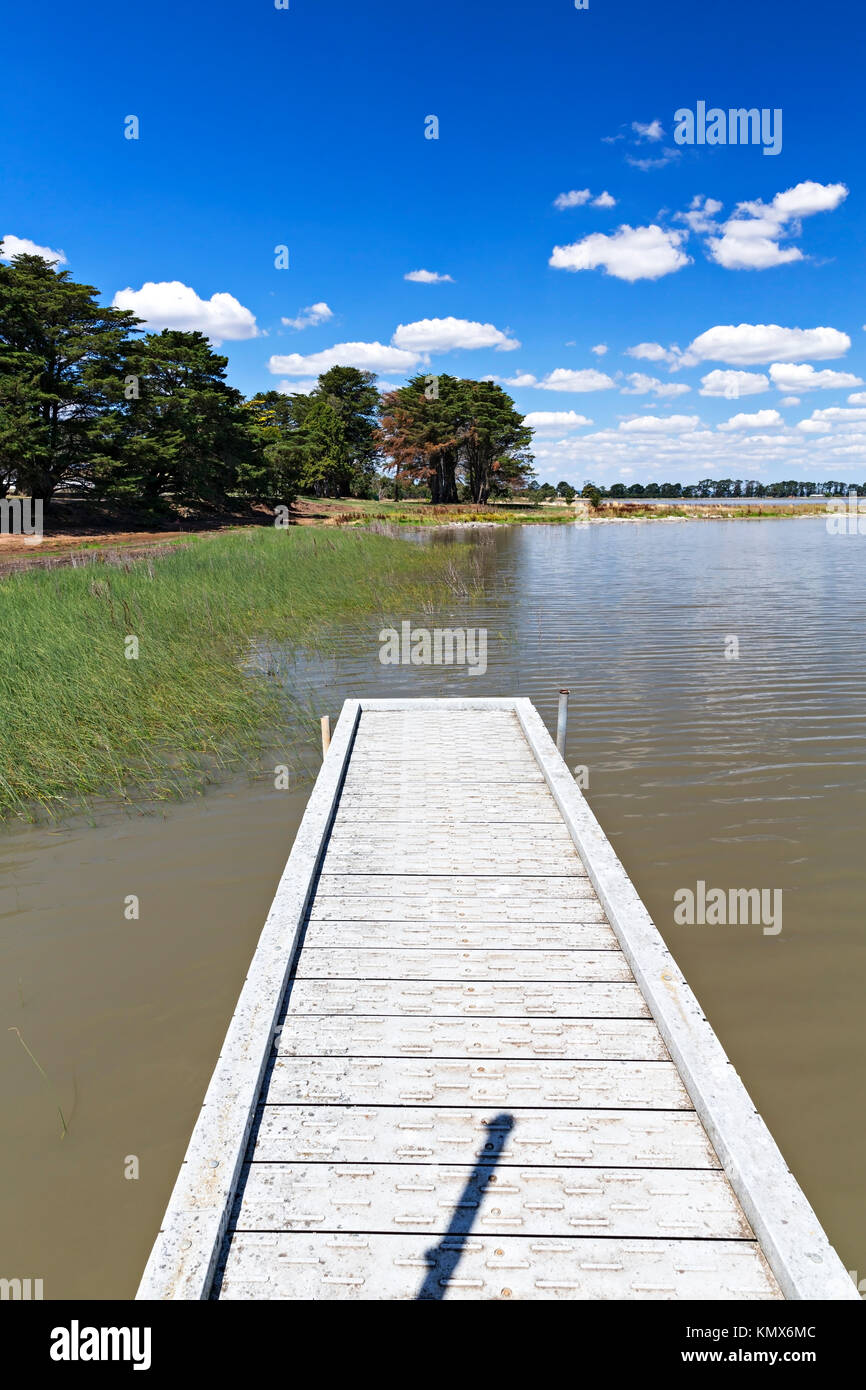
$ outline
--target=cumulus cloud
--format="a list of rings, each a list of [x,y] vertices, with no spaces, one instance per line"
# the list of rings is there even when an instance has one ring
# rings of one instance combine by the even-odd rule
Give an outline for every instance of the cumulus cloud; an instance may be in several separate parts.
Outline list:
[[[520,347],[519,341],[498,329],[494,325],[450,317],[426,319],[408,324],[400,324],[391,339],[394,346],[414,353],[447,352],[459,349],[493,348],[498,351],[510,351]]]
[[[538,385],[537,377],[530,373],[519,373],[513,377],[506,378],[504,384],[513,387],[533,387]]]
[[[592,195],[589,189],[571,190],[567,192],[560,193],[555,199],[553,204],[557,209],[562,210],[584,205],[589,201]]]
[[[11,261],[13,257],[24,254],[40,256],[49,263],[63,265],[67,264],[67,259],[63,251],[55,251],[48,247],[39,245],[27,238],[20,238],[8,233],[0,242],[0,260]]]
[[[428,284],[449,283],[454,283],[453,277],[447,274],[442,274],[424,269],[420,269],[409,272],[404,275],[404,279],[411,282]]]
[[[690,258],[680,249],[687,233],[674,230],[665,230],[656,224],[634,228],[626,224],[612,234],[595,233],[569,245],[554,247],[549,264],[555,268],[577,271],[602,268],[609,275],[631,282],[641,279],[654,280],[678,270],[690,262]]]
[[[851,347],[851,341],[847,334],[829,327],[818,327],[810,329],[788,328],[773,324],[742,324],[736,325],[717,325],[695,338],[680,359],[682,365],[694,365],[705,360],[716,360],[738,365],[752,365],[788,359],[797,362],[807,358],[824,359],[841,356]]]
[[[300,394],[309,395],[318,385],[318,377],[309,377],[291,381],[285,380],[278,383],[276,389],[283,394]]]
[[[554,207],[561,210],[589,204],[594,207],[603,208],[615,207],[616,201],[606,190],[594,198],[589,188],[560,193],[554,201]]]
[[[592,346],[591,351],[598,356],[602,356],[606,354],[608,350],[608,346],[603,343]]]
[[[418,365],[422,358],[420,353],[382,344],[378,342],[345,342],[313,354],[304,355],[296,353],[272,356],[268,363],[268,369],[272,374],[293,377],[317,376],[336,365],[352,366],[362,370],[404,372],[409,372]]]
[[[619,424],[619,431],[623,433],[658,434],[673,433],[677,434],[692,431],[700,425],[700,420],[698,416],[672,415],[667,417],[643,416],[624,421]]]
[[[721,202],[698,194],[692,201],[688,210],[682,213],[676,214],[678,218],[686,223],[692,231],[698,234],[705,234],[718,230],[718,225],[715,219],[715,215],[720,212],[723,206]]]
[[[663,128],[659,119],[655,119],[649,123],[643,124],[636,121],[632,122],[632,129],[640,139],[651,141],[657,141],[663,138],[664,132]]]
[[[866,392],[858,392],[847,396],[848,404],[854,406],[866,406]]]
[[[178,281],[168,282],[145,282],[139,290],[128,288],[115,293],[113,307],[132,311],[151,328],[202,332],[216,344],[226,340],[243,340],[259,336],[254,315],[229,293],[216,293],[205,301],[190,287]]]
[[[283,325],[299,330],[312,326],[317,326],[333,318],[333,312],[325,302],[317,302],[301,311],[297,318],[282,317],[281,321]]]
[[[610,376],[594,368],[575,370],[558,367],[546,375],[541,381],[536,383],[539,389],[568,392],[585,392],[613,388],[616,384]]]
[[[776,409],[766,409],[752,413],[740,413],[733,416],[729,420],[718,425],[719,431],[735,431],[756,428],[761,428],[783,424],[783,419]]]
[[[744,371],[715,369],[702,377],[700,395],[714,397],[736,398],[740,396],[762,393],[770,388],[770,381],[766,375],[759,373],[749,373]]]
[[[642,342],[626,350],[628,355],[637,359],[655,362],[665,362],[672,365],[678,360],[679,354],[676,348],[667,349],[660,344],[653,342]]]
[[[846,389],[864,384],[862,379],[851,373],[836,371],[829,369],[818,371],[810,364],[774,363],[770,368],[770,376],[775,386],[780,390],[786,392],[799,392],[817,389]]]
[[[672,398],[689,392],[691,388],[685,384],[664,382],[657,378],[641,373],[629,373],[626,378],[629,383],[628,387],[621,388],[621,394],[653,394],[659,397]]]
[[[785,396],[779,403],[784,407],[790,407],[799,406],[801,402],[800,398],[796,396]],[[853,398],[849,397],[849,401]]]
[[[844,423],[858,422],[866,420],[866,408],[830,407],[826,408],[813,410],[811,420],[824,423]]]
[[[709,235],[708,246],[712,260],[729,269],[762,269],[802,260],[803,252],[796,246],[779,244],[785,239],[800,235],[802,219],[818,212],[834,210],[847,197],[848,189],[844,184],[823,185],[812,181],[805,181],[773,197],[769,204],[758,200],[738,203],[733,214],[720,228],[720,235]],[[711,231],[709,225],[700,230]]]
[[[531,412],[524,417],[524,422],[533,429],[543,432],[550,431],[556,431],[592,425],[592,420],[573,411],[561,411],[547,412]]]

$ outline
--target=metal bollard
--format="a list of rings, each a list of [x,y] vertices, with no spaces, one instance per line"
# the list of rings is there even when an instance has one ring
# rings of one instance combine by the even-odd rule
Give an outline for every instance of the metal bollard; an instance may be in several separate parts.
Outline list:
[[[559,694],[556,741],[557,748],[560,754],[564,759],[566,751],[566,741],[568,714],[568,698],[570,691],[566,688],[561,688]]]

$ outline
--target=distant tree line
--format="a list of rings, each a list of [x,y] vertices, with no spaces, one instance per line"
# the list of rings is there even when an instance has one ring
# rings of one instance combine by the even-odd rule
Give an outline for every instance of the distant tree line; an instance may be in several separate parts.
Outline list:
[[[0,498],[13,491],[49,502],[57,492],[147,507],[237,501],[290,503],[300,491],[322,496],[374,497],[384,490],[435,501],[485,500],[521,488],[531,475],[530,433],[507,393],[493,383],[422,376],[381,398],[374,373],[337,365],[321,375],[311,393],[260,392],[248,400],[225,381],[228,359],[216,353],[203,333],[173,330],[145,333],[132,313],[99,305],[98,291],[34,255],[20,255],[0,268]]]
[[[792,480],[764,484],[753,480],[732,479],[707,479],[695,484],[666,483],[630,484],[616,483],[609,487],[588,481],[579,489],[564,480],[556,486],[529,481],[526,487],[526,498],[540,501],[551,501],[558,498],[571,503],[578,495],[589,500],[670,499],[716,499],[807,498],[811,496],[835,497],[844,496],[852,489],[860,495],[866,495],[866,485],[832,480],[820,482]]]

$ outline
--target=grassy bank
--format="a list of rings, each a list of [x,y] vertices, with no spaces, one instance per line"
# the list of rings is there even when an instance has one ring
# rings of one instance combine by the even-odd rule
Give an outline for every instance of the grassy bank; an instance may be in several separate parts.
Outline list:
[[[137,789],[160,798],[180,793],[196,778],[243,758],[286,720],[286,694],[271,680],[252,677],[244,665],[255,638],[328,650],[330,635],[343,626],[436,607],[475,583],[471,557],[462,550],[420,547],[365,533],[295,529],[257,529],[186,541],[181,549],[118,564],[23,572],[0,581],[3,639],[0,649],[0,706],[4,714],[0,749],[0,818],[66,811],[96,793],[125,797]],[[138,659],[127,659],[128,637],[138,638]]]

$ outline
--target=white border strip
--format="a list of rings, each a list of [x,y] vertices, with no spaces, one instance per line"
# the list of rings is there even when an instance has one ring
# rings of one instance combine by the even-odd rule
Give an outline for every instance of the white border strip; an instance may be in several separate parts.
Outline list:
[[[360,714],[360,701],[345,701],[252,960],[232,1018],[163,1221],[136,1295],[137,1299],[208,1299],[236,1190],[266,1066],[272,1052],[278,1017],[315,877],[329,833]]]
[[[786,1299],[858,1300],[859,1294],[777,1146],[609,842],[575,782],[531,701],[522,698],[514,700],[515,711],[626,957],[703,1124]]]

